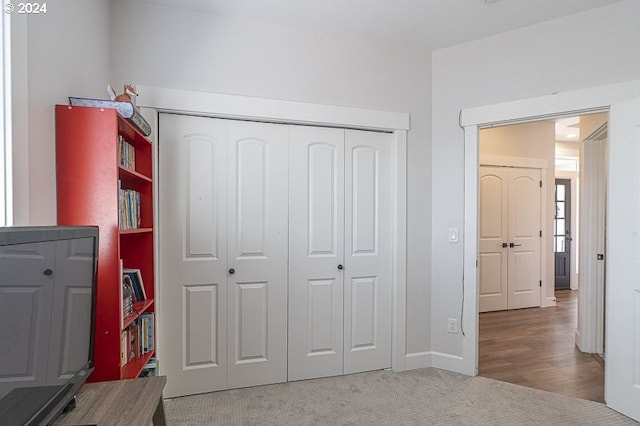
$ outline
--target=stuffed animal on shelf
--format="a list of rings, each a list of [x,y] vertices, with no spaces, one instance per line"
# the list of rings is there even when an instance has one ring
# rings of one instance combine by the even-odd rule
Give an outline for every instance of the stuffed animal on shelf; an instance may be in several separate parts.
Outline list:
[[[130,96],[138,96],[137,92],[135,90],[131,84],[125,84],[124,87],[124,91],[122,94],[118,95],[113,99],[116,101],[127,102],[131,103],[135,106],[135,101],[133,100],[135,99]]]

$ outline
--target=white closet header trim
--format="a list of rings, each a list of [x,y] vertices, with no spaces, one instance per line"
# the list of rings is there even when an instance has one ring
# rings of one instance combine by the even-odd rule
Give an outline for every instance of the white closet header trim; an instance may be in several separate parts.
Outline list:
[[[137,90],[139,94],[137,106],[154,108],[159,111],[199,114],[224,118],[233,118],[316,125],[390,131],[410,129],[410,115],[406,113],[383,111],[359,108],[252,97],[205,92],[138,86]]]

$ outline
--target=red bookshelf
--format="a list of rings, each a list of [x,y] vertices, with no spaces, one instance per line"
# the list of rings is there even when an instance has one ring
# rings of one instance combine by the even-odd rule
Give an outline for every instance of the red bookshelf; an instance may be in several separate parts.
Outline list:
[[[152,146],[151,141],[112,109],[59,105],[55,108],[56,118],[57,215],[59,225],[98,225],[100,232],[96,308],[95,342],[94,351],[95,369],[88,381],[104,381],[138,377],[146,362],[155,355],[154,351],[143,353],[136,359],[122,365],[121,358],[122,331],[135,322],[140,314],[155,312],[154,291]],[[124,268],[140,269],[147,300],[135,302],[133,314],[123,318],[121,260]],[[119,189],[130,189],[140,193],[140,224],[136,229],[119,230]],[[119,136],[135,147],[135,170],[121,166],[118,144]]]

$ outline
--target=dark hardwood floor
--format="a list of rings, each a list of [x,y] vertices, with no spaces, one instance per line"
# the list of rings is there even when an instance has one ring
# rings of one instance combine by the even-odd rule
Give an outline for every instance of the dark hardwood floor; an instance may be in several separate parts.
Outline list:
[[[578,291],[565,290],[556,292],[557,306],[548,308],[535,308],[483,313],[479,317],[479,372],[481,376],[579,398],[600,402],[604,402],[604,367],[591,355],[580,352],[575,345],[575,334],[577,319],[577,301]]]

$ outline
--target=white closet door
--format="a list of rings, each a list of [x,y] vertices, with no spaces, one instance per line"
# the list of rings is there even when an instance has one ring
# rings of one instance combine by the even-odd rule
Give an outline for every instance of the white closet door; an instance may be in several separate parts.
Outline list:
[[[508,308],[513,309],[540,306],[540,281],[541,277],[540,262],[541,200],[540,169],[531,169],[511,168],[509,183],[509,237],[510,244],[508,260],[509,289],[508,300]]]
[[[288,241],[288,132],[286,126],[282,125],[235,121],[228,121],[229,150],[228,173],[228,282],[228,387],[248,386],[287,381],[287,263]]]
[[[159,340],[161,359],[160,366],[167,379],[164,396],[169,397],[212,391],[227,388],[226,374],[227,266],[226,204],[227,152],[227,126],[225,121],[207,118],[167,114],[159,114],[159,266],[160,284],[158,301],[159,307],[158,328],[162,335]]]
[[[338,266],[344,264],[344,130],[297,126],[290,126],[290,193],[289,224],[290,228],[289,249],[290,268],[289,273],[289,380],[295,380],[343,374],[343,272]]]
[[[480,170],[479,183],[479,263],[479,311],[483,312],[507,309],[508,293],[508,276],[507,261],[509,252],[508,215],[509,169],[502,167],[493,167],[481,166]],[[502,244],[507,244],[506,248]]]
[[[391,367],[391,303],[392,299],[391,272],[392,265],[391,232],[392,181],[391,166],[392,135],[385,133],[345,130],[345,250],[344,279],[344,374]]]

